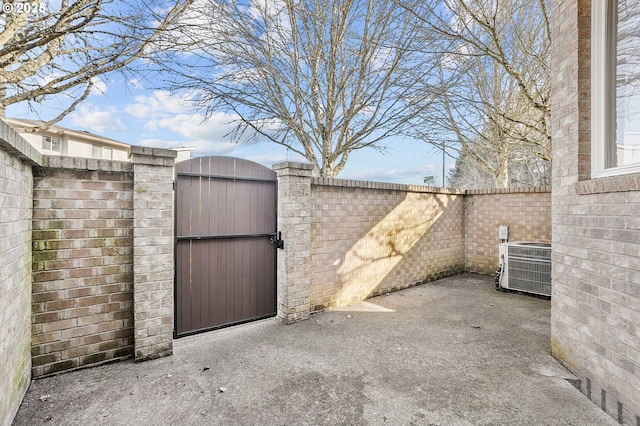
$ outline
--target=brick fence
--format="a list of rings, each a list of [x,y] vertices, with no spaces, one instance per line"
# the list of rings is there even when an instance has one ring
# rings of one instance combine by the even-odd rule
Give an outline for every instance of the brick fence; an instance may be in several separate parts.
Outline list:
[[[490,274],[496,270],[498,259],[497,250],[498,240],[498,227],[502,225],[509,225],[509,240],[514,241],[551,242],[551,200],[549,187],[531,187],[529,188],[515,188],[484,190],[472,190],[466,191],[465,202],[465,271]]]
[[[130,161],[120,162],[41,155],[5,123],[0,122],[0,325],[0,424],[9,425],[32,377],[129,357],[139,361],[172,353],[173,309],[173,170],[175,151],[132,147]]]
[[[464,268],[464,228],[463,223],[464,197],[453,191],[423,187],[329,179],[312,179],[311,230],[310,298],[311,312],[338,305],[343,305],[461,272]]]
[[[87,160],[78,160],[73,163],[74,168],[61,168],[61,164],[36,168],[34,182],[33,235],[32,358],[34,375],[41,375],[132,355],[133,342],[132,261],[133,235],[132,175],[128,163],[103,163],[98,166],[108,165],[111,170],[86,170]]]
[[[33,184],[32,167],[42,161],[42,156],[7,125],[0,121],[0,425],[10,425],[29,384],[31,376],[31,266],[32,257],[31,218]]]
[[[39,376],[131,357],[139,361],[172,354],[174,261],[173,210],[174,151],[132,147],[129,162],[42,156],[1,122],[0,161],[4,174],[0,176],[2,199],[0,245],[0,315],[2,327],[0,338],[0,424],[10,424],[32,376]],[[493,273],[497,265],[497,225],[511,225],[513,239],[548,239],[548,189],[497,191],[474,193],[417,186],[312,178],[310,165],[285,163],[274,166],[278,176],[278,219],[285,241],[285,250],[278,250],[278,315],[287,323],[305,319],[313,312],[422,283],[469,269],[483,273]],[[494,208],[488,216],[484,206]]]
[[[173,168],[175,152],[137,147],[132,147],[131,162],[108,161],[62,157],[45,157],[42,165],[34,168],[33,219],[32,374],[37,376],[132,356],[138,361],[170,354],[172,350],[173,308]]]
[[[475,191],[458,191],[439,188],[346,180],[312,178],[310,165],[288,162],[273,166],[278,175],[279,207],[277,219],[287,248],[279,253],[278,278],[278,314],[287,323],[308,318],[310,313],[426,282],[464,271],[494,274],[498,265],[498,225],[509,225],[511,241],[551,241],[550,191],[548,187]]]

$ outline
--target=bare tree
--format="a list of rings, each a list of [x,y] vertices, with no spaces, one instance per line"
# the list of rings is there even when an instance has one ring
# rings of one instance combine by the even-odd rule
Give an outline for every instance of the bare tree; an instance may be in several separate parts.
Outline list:
[[[405,8],[421,19],[426,37],[431,37],[435,34],[449,41],[451,47],[441,65],[438,82],[430,81],[430,86],[436,84],[443,88],[436,102],[437,107],[423,110],[425,127],[421,133],[422,137],[430,142],[441,143],[444,137],[449,143],[449,148],[461,151],[494,178],[495,186],[504,187],[510,184],[509,173],[514,163],[551,162],[550,104],[550,36],[548,0],[521,1],[515,0],[448,0],[444,2],[432,0],[401,2]]]
[[[210,114],[219,111],[231,112],[237,119],[233,137],[265,138],[304,156],[313,164],[317,176],[334,177],[342,170],[353,151],[365,148],[384,149],[383,141],[400,134],[413,124],[421,110],[428,107],[435,93],[424,89],[424,83],[436,69],[436,61],[425,60],[433,53],[432,39],[418,37],[418,19],[390,0],[249,0],[243,4],[213,0],[202,0],[193,7],[191,14],[173,33],[173,39],[164,39],[159,45],[159,64],[172,72],[172,89],[191,91],[196,106]]]
[[[7,106],[23,102],[28,103],[33,110],[36,104],[54,99],[60,105],[54,117],[48,119],[45,127],[62,119],[90,94],[94,78],[113,71],[122,69],[144,55],[149,46],[194,0],[184,0],[175,2],[151,1],[132,1],[126,2],[94,0],[70,0],[33,2],[4,0],[0,17],[0,118],[4,118]]]
[[[496,164],[498,160],[493,151],[483,152],[483,148],[494,149],[492,145],[481,146],[480,144],[473,144],[473,156],[463,149],[456,159],[455,167],[449,172],[448,186],[453,188],[472,189],[503,187],[518,187],[550,185],[550,171],[551,163],[537,157],[533,157],[527,152],[515,151],[510,154],[509,161]],[[500,176],[504,181],[497,179],[495,173],[502,165],[506,165],[506,170]]]
[[[455,165],[449,172],[447,181],[450,188],[471,189],[478,189],[495,187],[495,182],[493,177],[486,171],[477,165],[476,161],[472,159],[462,151],[457,158]]]

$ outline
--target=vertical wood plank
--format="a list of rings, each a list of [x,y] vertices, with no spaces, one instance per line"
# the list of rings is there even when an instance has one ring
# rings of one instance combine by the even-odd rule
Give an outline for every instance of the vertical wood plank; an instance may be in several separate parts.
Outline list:
[[[176,335],[184,335],[276,314],[275,285],[276,253],[266,234],[276,232],[276,192],[275,173],[266,167],[245,160],[226,157],[205,157],[176,164],[176,236],[184,237],[197,235],[210,236],[264,234],[258,237],[228,238],[216,238],[196,240],[181,240],[176,243],[176,315]],[[247,180],[247,178],[271,179],[267,182]],[[190,176],[181,176],[180,173],[190,173]]]

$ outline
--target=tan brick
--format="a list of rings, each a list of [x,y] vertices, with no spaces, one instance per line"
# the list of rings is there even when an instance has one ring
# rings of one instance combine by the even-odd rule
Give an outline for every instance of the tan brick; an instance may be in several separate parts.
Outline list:
[[[552,221],[553,244],[552,353],[569,366],[588,387],[581,389],[591,400],[604,407],[613,418],[618,418],[618,402],[624,407],[622,423],[635,425],[640,413],[640,374],[637,357],[628,349],[638,340],[629,334],[629,324],[636,324],[640,319],[637,308],[637,295],[625,283],[640,283],[636,275],[640,261],[640,245],[635,227],[628,224],[638,217],[640,198],[637,173],[594,180],[591,175],[590,66],[590,0],[575,0],[566,2],[554,2],[552,13],[554,32],[564,35],[554,39],[552,46],[552,102],[554,111],[552,132],[553,144],[553,198]]]
[[[75,328],[77,324],[77,320],[74,318],[70,319],[66,319],[53,322],[49,322],[41,324],[41,328],[43,333],[59,330],[70,329]],[[36,334],[38,333],[33,333]]]
[[[76,306],[76,300],[72,299],[66,299],[64,300],[60,300],[48,302],[45,303],[45,310],[48,312],[53,312],[72,308]]]
[[[116,328],[123,326],[122,320],[132,316],[131,305],[119,300],[128,298],[119,294],[128,292],[131,299],[131,287],[122,281],[131,283],[132,277],[128,271],[133,261],[131,248],[133,244],[131,226],[132,192],[131,178],[130,174],[96,172],[84,170],[56,169],[47,171],[44,178],[35,180],[34,220],[33,229],[43,229],[34,235],[33,247],[51,251],[50,261],[35,263],[48,268],[64,268],[65,271],[41,271],[35,277],[38,285],[34,286],[33,305],[37,312],[36,322],[59,318],[53,325],[42,324],[34,328],[33,345],[36,352],[51,350],[51,341],[69,342],[84,338],[101,342],[110,339]],[[66,349],[60,359],[47,361],[43,368],[34,368],[34,373],[42,374],[65,368],[78,367],[80,354]],[[113,291],[118,293],[116,303],[110,303],[110,295]],[[119,322],[117,326],[110,323],[117,316]],[[53,227],[60,230],[53,233],[46,231]],[[93,323],[97,321],[107,321],[106,325]],[[125,229],[115,229],[116,222]],[[55,240],[41,240],[55,235]],[[91,353],[81,352],[89,358]]]
[[[400,289],[420,282],[433,273],[429,270],[444,270],[454,273],[460,270],[464,261],[464,247],[462,229],[463,195],[440,195],[416,186],[416,192],[409,191],[407,187],[367,182],[327,181],[315,179],[312,186],[311,207],[311,273],[310,302],[315,311],[339,303],[346,303],[386,292],[391,288]],[[436,250],[432,249],[434,239],[440,240]],[[447,206],[447,214],[443,216],[441,204]],[[393,256],[399,256],[399,262],[393,260]]]
[[[59,300],[64,297],[66,295],[62,292],[53,291],[55,292],[48,292],[38,293],[33,295],[32,298],[33,303],[53,301]]]
[[[143,152],[137,152],[133,154],[134,170],[134,188],[144,187],[144,191],[132,190],[134,208],[132,217],[134,228],[133,237],[133,270],[120,270],[120,273],[130,272],[134,283],[133,290],[133,297],[127,298],[113,295],[112,301],[123,300],[125,304],[135,300],[134,309],[135,313],[134,332],[134,356],[139,360],[171,354],[172,330],[156,327],[150,330],[148,320],[144,318],[157,316],[161,320],[166,320],[173,324],[172,292],[173,288],[173,229],[172,225],[173,211],[173,165],[155,161],[148,161]],[[169,296],[168,309],[164,309],[160,300],[155,307],[150,297],[153,291],[165,291]],[[153,270],[155,265],[166,265],[170,266]]]

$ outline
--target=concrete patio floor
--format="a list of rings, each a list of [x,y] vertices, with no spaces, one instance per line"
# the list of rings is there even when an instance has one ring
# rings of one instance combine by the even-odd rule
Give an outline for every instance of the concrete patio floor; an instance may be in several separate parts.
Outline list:
[[[273,319],[175,340],[174,356],[137,364],[126,361],[33,381],[14,422],[14,426],[31,425],[434,425],[618,425],[570,384],[571,374],[550,356],[550,301],[528,295],[496,292],[490,277],[465,274],[379,297],[344,308],[314,314],[308,321],[286,326]]]

